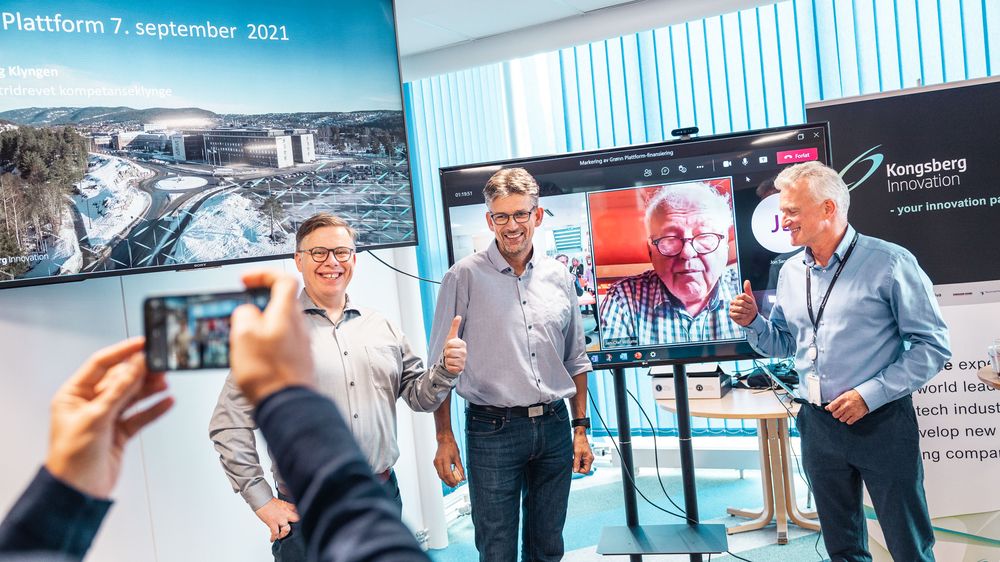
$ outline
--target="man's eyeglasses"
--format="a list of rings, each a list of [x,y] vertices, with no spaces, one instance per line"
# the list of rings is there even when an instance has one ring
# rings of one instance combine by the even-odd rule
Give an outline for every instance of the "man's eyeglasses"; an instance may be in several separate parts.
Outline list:
[[[666,257],[674,257],[680,254],[687,243],[691,242],[693,248],[697,254],[702,255],[716,251],[725,235],[713,233],[703,233],[693,237],[686,237],[666,236],[651,241],[656,247],[660,254]]]
[[[332,253],[336,261],[341,262],[347,262],[355,253],[355,248],[345,247],[328,248],[322,247],[315,247],[307,250],[298,250],[297,253],[308,253],[316,263],[322,263],[326,261],[331,253]]]
[[[531,217],[537,206],[533,206],[532,208],[526,211],[518,211],[512,214],[500,213],[490,213],[490,216],[494,224],[499,225],[506,225],[512,217],[516,223],[526,223]]]

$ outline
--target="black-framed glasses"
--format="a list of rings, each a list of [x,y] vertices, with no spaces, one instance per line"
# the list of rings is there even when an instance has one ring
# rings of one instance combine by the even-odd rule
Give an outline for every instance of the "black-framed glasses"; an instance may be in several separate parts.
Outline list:
[[[668,257],[673,257],[678,255],[682,252],[685,245],[690,242],[696,253],[700,255],[707,254],[716,251],[725,235],[714,233],[703,233],[692,237],[665,236],[651,241],[661,255]]]
[[[506,225],[512,217],[516,223],[526,223],[531,217],[533,213],[537,208],[537,206],[533,206],[532,208],[526,211],[518,211],[512,214],[502,213],[490,213],[491,220],[497,225]]]
[[[328,248],[324,247],[314,247],[314,248],[303,250],[298,250],[297,253],[308,253],[316,263],[322,263],[326,261],[331,253],[337,262],[347,262],[355,253],[355,248],[345,247]]]

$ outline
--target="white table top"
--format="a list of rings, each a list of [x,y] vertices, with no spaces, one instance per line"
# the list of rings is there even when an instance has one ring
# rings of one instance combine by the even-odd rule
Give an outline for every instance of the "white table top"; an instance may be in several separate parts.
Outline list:
[[[720,399],[689,399],[689,406],[690,414],[696,417],[730,419],[776,419],[788,417],[790,410],[793,415],[798,411],[798,404],[792,403],[790,398],[781,391],[776,392],[769,390],[735,388]],[[669,411],[676,411],[676,400],[659,399],[656,404]]]

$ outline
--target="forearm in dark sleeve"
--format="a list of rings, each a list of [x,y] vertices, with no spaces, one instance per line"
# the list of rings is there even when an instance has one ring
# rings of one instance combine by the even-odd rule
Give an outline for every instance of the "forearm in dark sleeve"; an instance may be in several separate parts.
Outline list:
[[[256,415],[259,426],[273,452],[280,471],[297,500],[297,506],[310,552],[319,552],[321,561],[428,561],[411,533],[402,523],[381,485],[377,482],[345,423],[332,402],[308,389],[292,387],[271,395],[260,404]]]
[[[82,560],[91,545],[112,502],[94,498],[67,485],[55,478],[43,467],[0,525],[0,554],[25,553],[31,552],[61,554],[71,560]]]

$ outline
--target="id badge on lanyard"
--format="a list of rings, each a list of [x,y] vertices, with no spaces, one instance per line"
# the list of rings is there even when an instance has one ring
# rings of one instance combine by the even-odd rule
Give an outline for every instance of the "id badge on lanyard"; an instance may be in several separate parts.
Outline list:
[[[822,402],[819,376],[813,371],[806,375],[806,384],[809,402],[816,406],[822,406]]]
[[[806,375],[806,383],[809,402],[817,406],[822,406],[822,401],[820,383],[820,378],[817,372],[816,364],[819,353],[817,342],[817,334],[827,302],[834,287],[854,249],[860,235],[856,232],[848,248],[840,262],[820,305],[818,313],[814,315],[812,302],[811,283],[811,269],[806,268],[806,297],[809,316],[813,330],[812,339],[806,354],[812,366],[811,372]]]

